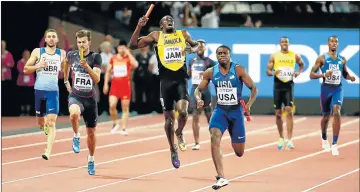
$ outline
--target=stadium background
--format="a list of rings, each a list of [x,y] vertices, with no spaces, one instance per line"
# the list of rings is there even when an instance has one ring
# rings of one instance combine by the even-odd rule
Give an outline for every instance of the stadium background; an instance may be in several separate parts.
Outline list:
[[[11,53],[14,63],[13,67],[5,68],[11,71],[11,79],[2,78],[2,116],[23,116],[34,115],[32,94],[24,91],[24,86],[20,86],[17,82],[18,78],[24,78],[17,66],[25,49],[31,51],[40,45],[46,28],[54,28],[58,31],[60,40],[58,47],[69,50],[76,48],[75,32],[83,27],[92,31],[92,51],[100,51],[100,45],[107,39],[115,48],[121,38],[128,42],[139,19],[146,11],[150,3],[156,3],[148,23],[141,32],[143,36],[150,31],[157,30],[159,21],[163,16],[168,14],[174,16],[177,29],[187,29],[194,39],[206,39],[208,50],[205,54],[215,60],[214,49],[220,44],[225,44],[232,48],[232,60],[245,66],[259,88],[258,98],[252,109],[252,114],[273,114],[272,93],[273,79],[265,74],[266,66],[271,53],[277,50],[280,37],[285,36],[289,37],[292,50],[300,54],[305,63],[305,72],[296,80],[295,93],[296,114],[307,115],[320,115],[319,97],[321,83],[317,80],[309,80],[309,72],[317,56],[327,51],[327,38],[331,35],[338,35],[340,44],[338,51],[348,59],[348,67],[356,78],[356,82],[352,83],[344,81],[344,100],[343,115],[359,115],[359,31],[357,27],[360,25],[359,2],[224,2],[220,3],[212,2],[96,2],[2,2],[2,24],[1,39],[6,42],[6,50]],[[149,60],[153,52],[151,46],[147,61],[133,72],[133,91],[131,105],[132,114],[161,113],[160,103],[156,92],[158,85],[156,75],[149,70]],[[65,117],[68,113],[67,108],[67,94],[60,75],[59,85],[61,90],[60,95],[60,114]],[[100,84],[98,99],[100,108],[98,113],[108,117],[108,98],[102,94],[102,84]],[[244,92],[245,98],[249,95],[249,91],[245,87]],[[26,105],[31,105],[30,113],[26,112]],[[188,60],[196,55],[187,55]],[[29,103],[20,104],[22,99]],[[5,66],[2,59],[2,72]],[[138,55],[139,49],[132,53]]]

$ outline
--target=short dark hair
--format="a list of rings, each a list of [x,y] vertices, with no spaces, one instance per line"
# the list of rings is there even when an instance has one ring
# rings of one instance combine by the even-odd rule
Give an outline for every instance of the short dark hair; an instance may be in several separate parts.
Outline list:
[[[91,32],[88,30],[83,29],[81,30],[76,32],[76,38],[78,38],[87,37],[89,42],[90,40],[91,42]]]
[[[119,42],[118,46],[123,46],[121,45],[127,46],[127,42],[125,40],[121,39]]]
[[[47,34],[47,33],[52,32],[56,33],[57,37],[58,35],[58,34],[56,30],[51,28],[50,28],[46,30],[44,34],[45,38]]]
[[[220,45],[216,50],[216,54],[218,51],[218,49],[223,48],[225,48],[229,50],[230,53],[231,51],[231,50],[228,46],[224,45]]]

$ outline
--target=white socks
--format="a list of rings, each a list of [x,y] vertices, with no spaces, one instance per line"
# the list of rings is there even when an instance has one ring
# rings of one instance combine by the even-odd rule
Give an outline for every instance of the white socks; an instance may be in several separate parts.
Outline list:
[[[89,154],[88,158],[88,162],[93,162],[94,160],[94,156],[90,156]]]
[[[78,132],[79,133],[74,133],[74,137],[79,138],[80,138],[80,133]]]

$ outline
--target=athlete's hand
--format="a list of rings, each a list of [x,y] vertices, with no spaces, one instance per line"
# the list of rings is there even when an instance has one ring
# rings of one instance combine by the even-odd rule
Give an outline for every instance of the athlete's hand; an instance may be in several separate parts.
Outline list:
[[[104,84],[103,91],[104,95],[107,95],[109,90],[109,88],[108,84]]]
[[[294,74],[295,78],[299,76],[300,74],[300,72],[295,72]]]
[[[325,74],[325,77],[330,77],[332,75],[333,71],[332,70],[328,70]]]
[[[42,61],[38,64],[39,66],[39,68],[46,68],[48,66],[48,62],[44,61],[46,60],[44,58],[43,61]]]
[[[196,50],[193,49],[190,44],[186,42],[186,44],[185,51],[189,53],[194,53]]]
[[[200,99],[197,99],[197,107],[198,109],[203,107],[204,105],[204,101]]]
[[[350,76],[350,80],[353,82],[356,80],[354,76]]]
[[[141,28],[141,27],[145,26],[147,22],[149,19],[150,18],[147,18],[144,16],[140,18],[138,22],[138,25],[137,26]]]
[[[250,116],[250,112],[251,106],[248,104],[246,104],[246,106],[247,112],[244,112],[245,117],[246,116]]]
[[[88,66],[88,65],[85,59],[81,60],[80,59],[80,63],[82,67],[86,69]]]

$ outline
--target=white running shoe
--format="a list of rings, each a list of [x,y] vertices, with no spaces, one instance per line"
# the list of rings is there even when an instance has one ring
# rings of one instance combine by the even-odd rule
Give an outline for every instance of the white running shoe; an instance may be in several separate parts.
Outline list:
[[[334,156],[338,156],[339,154],[339,153],[338,149],[337,144],[333,144],[331,149],[332,151],[332,155]]]
[[[322,140],[322,149],[326,152],[330,152],[331,150],[330,144],[329,144],[328,140]]]
[[[123,130],[118,131],[119,134],[127,136],[128,135],[128,131],[127,133],[126,129],[121,129]]]
[[[229,181],[228,183],[228,180],[222,177],[220,177],[216,176],[217,182],[213,185],[212,186],[213,189],[216,190],[217,190],[228,185]]]
[[[119,127],[119,125],[117,124],[112,128],[111,133],[116,133],[118,131]]]
[[[199,150],[200,149],[200,145],[199,144],[195,144],[192,148],[192,150]]]
[[[287,141],[286,150],[290,150],[295,148],[294,144],[293,144],[292,140],[289,140]]]

